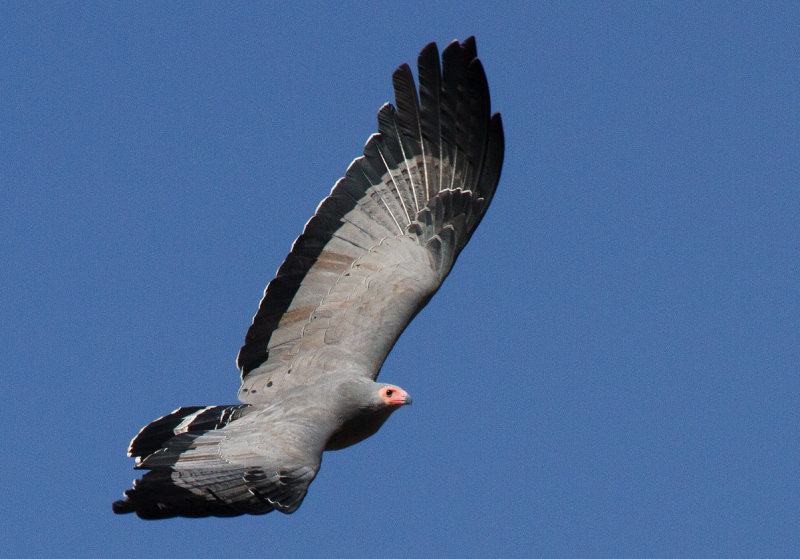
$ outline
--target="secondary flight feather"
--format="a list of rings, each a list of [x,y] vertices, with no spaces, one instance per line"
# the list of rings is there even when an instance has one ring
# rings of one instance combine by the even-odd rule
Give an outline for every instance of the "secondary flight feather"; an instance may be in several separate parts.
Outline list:
[[[180,408],[144,427],[131,443],[128,453],[145,473],[113,506],[114,513],[134,513],[143,518],[226,516],[267,513],[276,510],[289,514],[299,507],[320,466],[323,452],[348,447],[375,433],[394,410],[412,402],[407,392],[395,385],[375,382],[384,360],[406,326],[436,292],[485,213],[499,180],[504,149],[501,115],[490,115],[490,96],[473,37],[447,45],[440,58],[435,42],[427,45],[418,56],[418,89],[408,65],[403,64],[393,73],[396,106],[385,104],[378,113],[378,132],[369,138],[364,150],[321,203],[267,288],[237,358],[242,380],[238,405]]]

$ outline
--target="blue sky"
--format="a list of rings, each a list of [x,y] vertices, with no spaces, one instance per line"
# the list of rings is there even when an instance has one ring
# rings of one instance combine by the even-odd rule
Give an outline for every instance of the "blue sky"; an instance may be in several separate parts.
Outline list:
[[[104,557],[135,552],[142,557],[287,556],[793,556],[800,547],[800,376],[800,78],[800,11],[795,3],[618,5],[441,2],[368,7],[359,4],[275,6],[195,3],[166,8],[157,3],[4,6],[0,15],[0,259],[0,384],[6,414],[0,475],[3,548],[12,556]],[[380,377],[411,391],[415,404],[396,413],[376,436],[349,450],[328,453],[304,503],[294,515],[149,522],[112,515],[110,507],[134,477],[125,447],[141,425],[182,405],[235,403],[238,380],[234,359],[265,286],[317,205],[376,128],[375,111],[391,97],[391,72],[433,39],[441,45],[474,33],[488,75],[494,109],[503,112],[507,146],[503,176],[491,208],[442,289],[399,340]]]

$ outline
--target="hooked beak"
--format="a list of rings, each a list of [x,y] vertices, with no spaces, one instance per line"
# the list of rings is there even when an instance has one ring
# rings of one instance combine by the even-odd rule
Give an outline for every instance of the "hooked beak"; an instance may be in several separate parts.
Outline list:
[[[408,405],[412,404],[412,399],[410,395],[403,390],[399,390],[390,401],[391,404],[400,406],[404,405]]]

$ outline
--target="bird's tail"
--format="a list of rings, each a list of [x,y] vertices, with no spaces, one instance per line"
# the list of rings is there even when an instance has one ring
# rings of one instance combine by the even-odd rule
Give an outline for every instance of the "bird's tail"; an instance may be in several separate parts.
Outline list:
[[[173,439],[184,434],[192,434],[197,435],[208,431],[220,429],[244,415],[251,406],[246,404],[237,405],[207,406],[194,406],[182,407],[165,416],[158,419],[145,426],[131,442],[128,452],[128,456],[137,458],[137,463],[146,459],[153,454],[166,449],[167,444]]]
[[[150,470],[125,493],[125,499],[113,502],[112,511],[118,514],[136,512],[141,518],[165,518],[175,516],[227,516],[241,513],[220,505],[220,500],[204,495],[199,497],[192,488],[198,486],[216,487],[223,493],[226,486],[241,484],[241,469],[226,470],[227,465],[220,457],[216,448],[221,435],[214,432],[246,414],[250,405],[232,405],[206,407],[196,406],[179,408],[170,414],[153,421],[141,430],[131,443],[128,452],[129,456],[136,458],[136,469]],[[190,455],[194,463],[190,471],[178,468],[178,462],[186,460]]]
[[[141,518],[152,519],[175,517],[237,516],[243,514],[263,514],[275,510],[288,514],[299,507],[319,467],[319,461],[295,460],[293,456],[286,456],[277,466],[269,463],[244,441],[241,449],[226,454],[223,448],[235,435],[231,432],[239,428],[234,422],[242,420],[246,423],[254,418],[248,415],[262,408],[246,405],[205,407],[183,407],[147,425],[130,444],[129,455],[137,458],[135,469],[149,470],[125,492],[125,499],[114,502],[112,508],[116,514],[135,513]]]

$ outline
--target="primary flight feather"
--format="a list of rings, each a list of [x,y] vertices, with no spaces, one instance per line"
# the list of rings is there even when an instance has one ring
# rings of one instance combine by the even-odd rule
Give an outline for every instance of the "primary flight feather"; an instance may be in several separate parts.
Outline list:
[[[149,470],[112,507],[117,514],[134,512],[142,518],[225,516],[268,513],[274,509],[289,514],[299,507],[320,466],[323,451],[345,448],[375,433],[394,410],[412,401],[404,389],[375,381],[387,355],[406,326],[436,292],[485,213],[499,180],[505,146],[500,114],[490,115],[489,89],[473,38],[447,45],[440,58],[435,42],[427,45],[418,56],[418,91],[409,66],[404,64],[393,73],[396,107],[386,103],[378,112],[378,131],[319,206],[268,286],[237,358],[242,380],[238,405],[181,408],[145,426],[131,443],[128,454],[136,459],[135,469]]]

